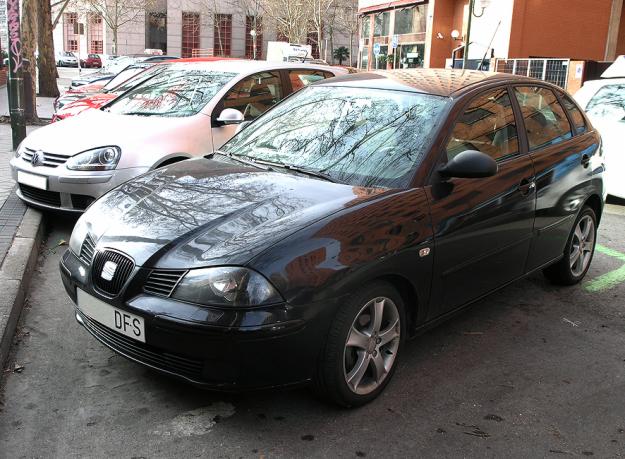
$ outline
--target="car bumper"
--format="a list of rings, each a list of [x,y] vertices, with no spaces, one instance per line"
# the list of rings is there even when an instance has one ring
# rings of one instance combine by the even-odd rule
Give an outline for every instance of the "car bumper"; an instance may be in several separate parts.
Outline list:
[[[140,267],[118,299],[107,298],[91,286],[88,267],[68,249],[62,259],[60,269],[63,283],[68,294],[74,302],[76,319],[88,332],[106,346],[123,356],[160,372],[205,388],[233,391],[275,387],[304,383],[313,377],[321,347],[339,301],[328,301],[296,307],[285,303],[246,310],[197,306],[145,293],[139,288],[133,290],[132,284],[143,275]],[[117,308],[142,317],[145,324],[145,343],[137,341],[100,324],[83,313],[77,305],[77,288]]]
[[[10,162],[12,177],[18,184],[17,194],[24,201],[33,206],[49,210],[56,210],[68,212],[83,212],[96,199],[117,186],[131,179],[148,171],[148,167],[121,169],[110,171],[92,171],[88,172],[70,171],[63,165],[55,167],[40,166],[36,167],[21,158],[13,158]],[[47,189],[45,190],[18,183],[18,171],[41,176],[47,178]]]

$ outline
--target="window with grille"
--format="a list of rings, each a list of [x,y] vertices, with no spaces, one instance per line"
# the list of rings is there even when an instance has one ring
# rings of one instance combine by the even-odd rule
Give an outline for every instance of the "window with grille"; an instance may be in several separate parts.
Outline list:
[[[103,53],[103,29],[102,16],[99,14],[89,14],[88,38],[88,42],[89,46],[88,52],[91,53],[99,54]]]
[[[77,22],[77,13],[64,13],[64,26],[63,30],[64,34],[64,50],[66,51],[73,52],[78,51],[78,40],[79,36],[75,32],[74,27]]]
[[[187,58],[192,57],[193,49],[200,49],[200,17],[199,13],[187,12],[182,12],[182,45],[181,54],[182,58]]]
[[[217,56],[231,56],[232,27],[232,14],[216,14],[214,20],[214,54]]]
[[[246,16],[245,43],[246,55],[245,53],[246,58],[250,59],[254,58],[253,45],[254,41],[250,33],[254,28],[254,16]],[[262,17],[256,16],[256,59],[262,59],[262,45],[263,41],[262,24]]]

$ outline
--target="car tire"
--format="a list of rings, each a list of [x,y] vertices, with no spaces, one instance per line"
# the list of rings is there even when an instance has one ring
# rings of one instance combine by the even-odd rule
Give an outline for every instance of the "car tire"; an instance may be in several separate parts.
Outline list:
[[[580,282],[584,277],[590,266],[594,253],[596,241],[597,227],[597,220],[594,210],[588,206],[584,206],[576,219],[566,244],[563,257],[556,263],[544,269],[543,272],[546,278],[555,284],[562,285],[573,285]]]
[[[401,297],[395,288],[387,282],[375,282],[353,296],[337,313],[333,321],[320,357],[314,384],[315,392],[324,399],[344,407],[354,407],[363,405],[375,399],[384,389],[391,379],[397,366],[397,359],[405,334],[405,308]]]

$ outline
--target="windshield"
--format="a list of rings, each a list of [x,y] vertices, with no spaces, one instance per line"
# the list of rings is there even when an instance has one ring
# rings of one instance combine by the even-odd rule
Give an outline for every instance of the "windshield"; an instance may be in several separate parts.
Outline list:
[[[133,64],[135,61],[135,59],[128,57],[120,57],[108,62],[102,70],[106,73],[111,73],[116,74],[120,72],[129,65]]]
[[[140,67],[136,67],[128,67],[121,71],[106,84],[102,89],[108,90],[114,88],[124,82],[146,69],[146,66]]]
[[[625,84],[617,84],[601,87],[589,102],[586,108],[587,114],[596,120],[613,121],[621,121],[625,120]]]
[[[415,93],[371,89],[313,86],[302,90],[264,115],[234,137],[221,149],[225,152],[259,162],[263,161],[322,174],[333,180],[355,186],[401,188],[408,186],[416,167],[426,154],[432,138],[441,120],[441,113],[450,100],[442,97]]]
[[[197,114],[225,84],[237,74],[193,68],[187,68],[178,67],[163,71],[147,81],[142,82],[124,95],[114,100],[108,110],[113,113],[131,115],[181,117],[189,116]]]
[[[116,86],[111,86],[110,87],[108,83],[104,88],[109,91],[114,92],[120,94],[127,91],[135,86],[136,86],[146,79],[151,77],[167,68],[165,65],[155,65],[157,66],[152,66],[145,69],[135,75],[124,81],[120,84]]]

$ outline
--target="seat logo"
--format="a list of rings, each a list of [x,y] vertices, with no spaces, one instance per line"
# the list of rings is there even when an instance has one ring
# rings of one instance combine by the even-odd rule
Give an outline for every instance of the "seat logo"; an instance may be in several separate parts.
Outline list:
[[[33,153],[33,154],[31,158],[31,163],[33,167],[36,167],[42,165],[44,161],[44,155],[42,151],[38,150]]]
[[[101,274],[101,278],[107,281],[111,281],[113,278],[118,265],[115,263],[111,261],[107,261],[104,265]]]

